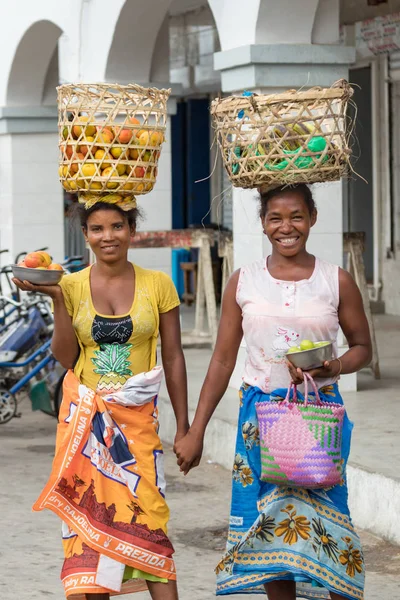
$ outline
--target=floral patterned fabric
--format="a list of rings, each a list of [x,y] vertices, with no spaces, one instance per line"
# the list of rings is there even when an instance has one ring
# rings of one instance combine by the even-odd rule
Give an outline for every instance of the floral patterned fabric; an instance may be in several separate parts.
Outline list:
[[[217,595],[247,594],[266,594],[264,584],[278,580],[296,580],[297,599],[329,599],[329,590],[349,599],[363,600],[365,568],[360,542],[351,522],[348,506],[346,481],[328,490],[308,490],[300,488],[278,486],[260,481],[260,455],[258,426],[255,403],[262,401],[276,401],[284,398],[287,390],[281,389],[267,395],[258,388],[245,385],[240,391],[240,407],[235,457],[233,472],[231,517],[226,551],[216,569],[217,577]],[[343,427],[342,456],[344,460],[344,470],[349,456],[352,425],[346,414]],[[320,389],[321,400],[343,403],[336,383]]]

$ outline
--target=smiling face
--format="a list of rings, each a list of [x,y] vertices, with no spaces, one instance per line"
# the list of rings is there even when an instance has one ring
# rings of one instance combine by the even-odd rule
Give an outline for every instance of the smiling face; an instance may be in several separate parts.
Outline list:
[[[316,211],[310,212],[301,192],[289,189],[279,193],[268,201],[266,212],[262,219],[263,228],[275,251],[286,257],[296,256],[300,252],[305,249],[306,244],[311,228],[316,222],[317,215]]]
[[[128,219],[117,210],[99,210],[94,212],[88,217],[87,226],[82,229],[86,240],[89,244],[97,259],[99,261],[111,264],[127,258],[127,254],[133,237],[135,233],[135,229],[129,225]]]

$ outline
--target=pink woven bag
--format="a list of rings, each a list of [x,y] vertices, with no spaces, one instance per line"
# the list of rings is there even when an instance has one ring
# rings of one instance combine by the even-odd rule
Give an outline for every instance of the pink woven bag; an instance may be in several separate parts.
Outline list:
[[[285,400],[278,402],[272,401],[255,403],[259,424],[261,460],[261,480],[271,483],[312,489],[331,487],[340,483],[342,478],[342,462],[341,449],[343,422],[346,409],[341,404],[321,401],[316,385],[311,376],[304,371],[304,402],[298,402],[296,385],[290,384]],[[315,394],[315,401],[310,402],[308,396],[308,383],[310,383]],[[290,392],[293,388],[293,401],[290,400]]]

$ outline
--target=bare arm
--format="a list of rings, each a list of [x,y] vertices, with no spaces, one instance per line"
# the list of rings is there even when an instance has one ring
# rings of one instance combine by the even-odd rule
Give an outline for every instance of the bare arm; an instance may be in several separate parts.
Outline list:
[[[236,290],[240,271],[236,271],[229,280],[223,298],[221,315],[216,344],[202,389],[194,420],[187,436],[176,445],[176,452],[181,470],[186,474],[190,469],[199,464],[202,451],[204,433],[211,417],[223,396],[228,386],[236,361],[238,351],[242,337],[242,317],[241,310],[236,301]]]
[[[339,309],[339,322],[349,346],[349,350],[341,357],[342,367],[342,371],[344,374],[358,371],[369,364],[372,358],[372,346],[369,328],[363,305],[361,294],[358,287],[349,273],[340,268],[339,277],[340,300]]]
[[[73,369],[80,350],[77,338],[72,324],[72,320],[66,308],[62,290],[59,285],[51,286],[37,286],[25,281],[21,281],[17,279],[13,279],[14,283],[23,291],[40,293],[47,295],[53,300],[54,310],[54,329],[52,338],[51,349],[54,356],[65,369]]]
[[[358,287],[351,276],[347,271],[339,269],[339,307],[338,311],[339,323],[345,336],[350,349],[340,358],[341,366],[341,373],[346,374],[356,372],[369,364],[372,358],[372,347],[369,328],[363,305],[362,298]],[[326,361],[323,367],[308,371],[313,378],[326,378],[336,376],[340,370],[340,365],[339,360],[335,359],[330,361]],[[296,369],[290,365],[289,368],[292,378],[295,383],[299,383],[304,379],[300,369]]]
[[[166,380],[167,389],[175,415],[177,424],[177,434],[175,440],[176,441],[185,435],[189,429],[188,414],[187,387],[187,378],[185,360],[181,343],[181,336],[179,316],[179,309],[178,307],[166,313],[160,314],[160,325],[161,351],[162,359]]]
[[[59,288],[60,292],[53,297],[54,311],[54,328],[51,346],[52,351],[54,356],[65,369],[72,369],[75,365],[80,350],[75,331],[72,324],[72,318],[68,313],[65,304],[61,288]]]

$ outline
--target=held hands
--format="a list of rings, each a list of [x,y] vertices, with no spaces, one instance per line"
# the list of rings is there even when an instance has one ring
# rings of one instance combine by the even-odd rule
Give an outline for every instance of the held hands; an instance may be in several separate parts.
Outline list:
[[[22,281],[13,277],[12,281],[21,291],[39,293],[47,295],[54,300],[62,297],[62,291],[60,285],[55,285],[45,286],[35,285],[27,281]]]
[[[337,358],[330,361],[325,361],[322,367],[317,368],[307,371],[313,379],[318,378],[324,378],[328,379],[337,376],[341,373],[341,360]],[[294,365],[287,360],[287,364],[293,384],[299,385],[304,382],[304,377],[302,369],[294,367]]]
[[[175,439],[174,449],[177,459],[177,463],[181,470],[186,476],[191,469],[199,465],[203,450],[203,434],[197,434],[192,430],[190,429],[185,436],[178,439],[178,433]]]

